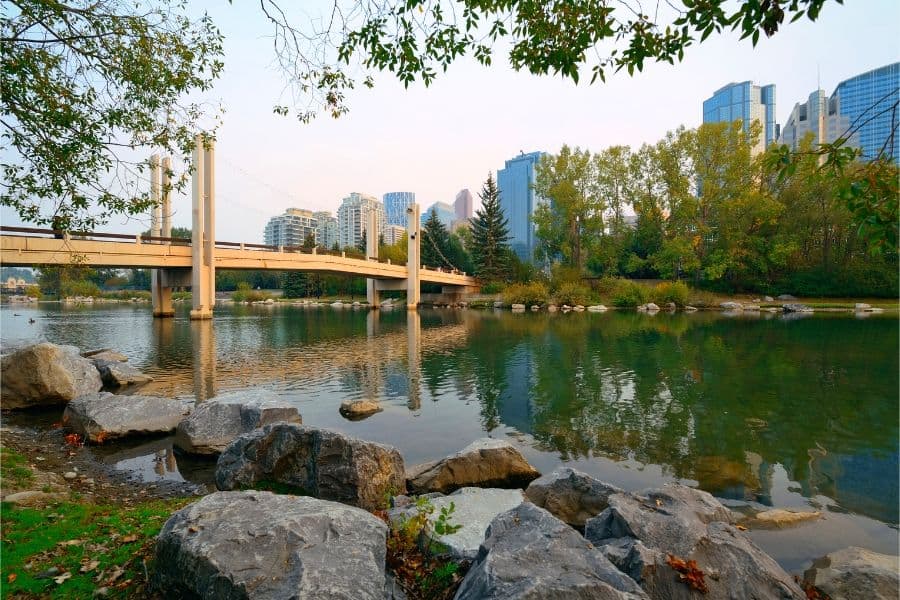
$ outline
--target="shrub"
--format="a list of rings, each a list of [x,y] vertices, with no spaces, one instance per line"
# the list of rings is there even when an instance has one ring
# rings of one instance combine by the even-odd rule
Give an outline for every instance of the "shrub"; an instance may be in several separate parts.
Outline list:
[[[75,281],[64,281],[60,287],[60,297],[72,297],[79,296],[84,297],[91,296],[95,297],[100,296],[100,288],[93,282],[85,280],[77,280]]]
[[[550,295],[549,291],[545,285],[539,282],[534,282],[523,284],[514,284],[507,287],[503,294],[503,299],[506,304],[521,304],[530,305],[547,303]]]
[[[663,282],[656,285],[652,291],[651,296],[654,302],[661,306],[671,302],[679,306],[683,306],[687,305],[690,294],[690,288],[682,282],[678,281],[674,282]]]
[[[235,302],[253,302],[266,300],[272,296],[270,294],[260,291],[252,289],[249,283],[245,282],[239,282],[237,288],[237,289],[232,295],[232,300]]]
[[[505,289],[505,285],[501,282],[496,281],[492,281],[484,284],[481,289],[481,294],[491,295],[501,293]]]
[[[591,294],[590,290],[586,287],[578,283],[567,282],[561,284],[553,295],[554,298],[558,304],[564,304],[572,306],[579,305],[584,305],[590,303]]]
[[[720,298],[711,292],[702,290],[691,290],[690,297],[688,301],[689,305],[699,308],[705,308],[716,307],[721,302]]]
[[[626,280],[620,280],[616,288],[612,291],[613,300],[613,304],[618,307],[631,307],[643,304],[647,301],[648,294],[646,288],[632,281]]]

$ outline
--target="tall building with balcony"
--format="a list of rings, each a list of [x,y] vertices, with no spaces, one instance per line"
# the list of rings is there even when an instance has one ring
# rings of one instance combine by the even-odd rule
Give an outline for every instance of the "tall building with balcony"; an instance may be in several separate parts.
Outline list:
[[[404,227],[408,225],[406,210],[409,206],[415,203],[415,192],[390,192],[383,195],[384,210],[386,223],[392,225],[398,225]]]
[[[438,219],[448,231],[452,228],[453,222],[456,220],[454,208],[447,203],[438,201],[433,204],[426,210],[422,212],[420,216],[421,224],[424,224],[428,219],[433,211],[436,213]]]
[[[497,172],[497,182],[500,195],[500,206],[509,222],[510,246],[523,261],[532,262],[536,243],[535,227],[531,218],[542,199],[535,194],[534,187],[536,172],[536,166],[545,152],[533,152],[526,154],[522,154],[505,162],[505,167]]]
[[[838,111],[838,97],[826,95],[824,90],[819,89],[810,94],[806,102],[795,104],[790,116],[781,129],[779,143],[789,146],[791,150],[797,150],[801,141],[811,133],[813,145],[833,142],[845,133],[851,124],[849,118]],[[858,147],[858,136],[854,135],[847,143]]]
[[[264,244],[278,246],[301,246],[308,235],[312,235],[315,239],[317,235],[317,220],[312,211],[295,208],[288,208],[285,213],[271,218],[264,230]]]
[[[387,224],[384,229],[383,235],[385,245],[393,245],[397,243],[405,237],[407,231],[405,227],[397,225]]]
[[[336,217],[334,217],[330,211],[319,211],[314,213],[317,223],[317,245],[330,250],[334,245],[338,243],[338,222]]]
[[[877,158],[882,152],[896,162],[900,162],[900,131],[898,131],[898,113],[897,104],[900,99],[900,62],[895,62],[842,81],[836,87],[832,97],[836,99],[837,111],[849,120],[849,125],[855,128],[858,135],[857,146],[862,149],[862,159],[869,160]]]
[[[473,197],[471,193],[468,189],[463,189],[457,193],[454,204],[455,216],[455,221],[466,221],[473,217]]]
[[[337,212],[338,232],[338,243],[341,248],[358,246],[363,234],[366,230],[370,211],[375,211],[377,230],[374,235],[379,235],[384,231],[385,220],[384,205],[373,196],[354,192],[344,198]]]
[[[730,83],[715,91],[713,95],[703,102],[703,123],[715,123],[741,121],[745,133],[749,133],[749,128],[754,121],[759,122],[763,132],[752,148],[753,154],[758,154],[779,138],[779,131],[775,116],[776,102],[775,85],[757,86],[751,81],[736,83]]]

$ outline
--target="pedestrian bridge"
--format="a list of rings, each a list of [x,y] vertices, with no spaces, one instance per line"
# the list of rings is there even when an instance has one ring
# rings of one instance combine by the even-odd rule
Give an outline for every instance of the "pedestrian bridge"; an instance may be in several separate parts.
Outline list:
[[[369,234],[364,258],[350,257],[343,252],[319,252],[315,249],[220,241],[215,240],[215,142],[199,133],[195,138],[192,166],[192,239],[171,238],[171,159],[152,155],[150,196],[154,203],[149,236],[88,232],[76,233],[32,228],[0,227],[0,265],[21,266],[78,264],[95,267],[151,268],[151,293],[154,317],[174,317],[171,301],[172,288],[192,287],[192,319],[209,319],[215,304],[215,269],[243,269],[334,273],[367,277],[367,299],[371,307],[378,308],[381,290],[407,290],[407,307],[414,310],[420,301],[420,283],[439,284],[446,295],[457,295],[477,290],[477,281],[465,273],[420,265],[422,231],[418,204],[407,208],[408,225],[407,236],[408,264],[395,264],[378,258],[378,236]],[[375,212],[368,211],[364,231],[378,232]]]
[[[168,269],[190,269],[192,265],[192,248],[190,238],[142,237],[138,235],[102,233],[66,234],[52,230],[1,226],[0,231],[0,263],[5,266],[65,265],[75,263],[93,267]],[[298,271],[353,275],[382,281],[406,281],[408,274],[407,264],[393,263],[388,259],[350,257],[343,252],[302,249],[298,247],[279,247],[257,244],[215,241],[214,265],[216,269]],[[459,271],[420,266],[419,282],[449,286],[473,287],[477,285],[475,278]],[[389,285],[379,285],[383,289],[390,289]]]

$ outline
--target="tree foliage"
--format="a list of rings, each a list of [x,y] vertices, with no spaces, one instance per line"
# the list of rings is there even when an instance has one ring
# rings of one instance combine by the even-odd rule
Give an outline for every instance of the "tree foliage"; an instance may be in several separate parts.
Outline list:
[[[186,2],[151,1],[136,4],[122,0],[13,0],[6,4],[0,34],[2,57],[2,140],[7,149],[3,160],[2,205],[13,207],[24,221],[71,230],[89,230],[114,216],[144,213],[152,206],[146,183],[147,161],[135,158],[137,149],[183,156],[187,162],[204,112],[200,104],[184,101],[187,94],[208,90],[221,71],[222,37],[206,15],[193,23],[185,14]],[[186,181],[176,176],[172,180],[180,187]]]
[[[647,62],[680,62],[689,48],[717,32],[736,30],[755,45],[762,35],[772,36],[787,22],[804,17],[816,21],[826,0],[791,0],[787,2],[658,2],[649,8],[634,0],[575,0],[564,2],[545,2],[541,0],[456,0],[449,2],[431,2],[427,0],[376,0],[372,2],[333,3],[333,9],[319,20],[293,15],[286,5],[275,0],[261,0],[262,9],[272,24],[276,54],[288,81],[295,86],[295,97],[311,101],[296,114],[304,121],[313,117],[319,105],[335,117],[347,112],[346,93],[360,83],[372,87],[374,71],[389,71],[406,85],[419,81],[429,85],[458,58],[469,55],[485,66],[492,64],[496,48],[508,49],[508,59],[513,68],[539,75],[555,74],[577,82],[587,75],[592,82],[616,71],[640,72]],[[289,106],[278,106],[276,112],[289,113]]]
[[[474,273],[484,281],[503,281],[509,278],[509,234],[508,221],[500,205],[500,193],[492,174],[489,174],[479,195],[482,203],[471,222],[470,237],[471,235],[470,250],[474,267]]]

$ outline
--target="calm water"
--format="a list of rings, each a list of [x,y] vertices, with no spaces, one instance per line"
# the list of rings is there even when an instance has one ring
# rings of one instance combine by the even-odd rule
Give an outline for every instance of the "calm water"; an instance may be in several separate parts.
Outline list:
[[[484,435],[511,440],[544,473],[563,462],[630,490],[677,480],[725,497],[780,507],[811,507],[824,512],[820,521],[791,530],[750,532],[758,542],[787,568],[797,571],[814,557],[851,544],[897,555],[898,491],[898,321],[896,315],[859,319],[849,316],[729,318],[719,314],[516,314],[488,311],[360,311],[294,307],[217,307],[214,322],[190,322],[184,305],[175,319],[153,320],[148,305],[114,305],[92,308],[43,304],[36,308],[4,306],[0,311],[0,339],[4,346],[40,339],[88,348],[112,347],[131,357],[131,362],[156,378],[140,392],[201,399],[246,388],[265,388],[297,404],[305,422],[397,446],[409,464],[443,456]],[[146,478],[209,477],[209,465],[197,470],[171,454],[169,440],[156,440],[113,452],[109,460]],[[386,410],[362,422],[348,422],[337,414],[342,399],[380,397]]]

